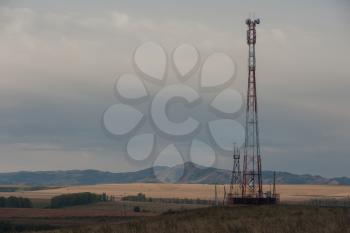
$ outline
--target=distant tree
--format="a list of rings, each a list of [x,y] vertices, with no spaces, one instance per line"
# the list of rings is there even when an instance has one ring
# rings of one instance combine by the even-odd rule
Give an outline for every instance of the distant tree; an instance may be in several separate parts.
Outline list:
[[[98,202],[102,201],[104,202],[108,200],[108,196],[106,194],[102,194],[102,195],[86,192],[82,193],[77,193],[60,195],[52,198],[51,201],[51,208],[59,208],[78,205],[89,204]]]
[[[177,198],[150,198],[152,197],[147,198],[145,194],[141,193],[136,194],[138,195],[131,195],[123,197],[122,196],[122,201],[126,201],[143,202],[155,202],[166,203],[185,204],[195,204],[210,205],[210,200],[194,199],[183,198],[185,199]]]
[[[0,197],[0,207],[5,207],[6,205],[6,198],[4,197]]]
[[[17,197],[11,196],[7,198],[4,197],[0,197],[0,207],[17,208],[32,208],[33,205],[32,204],[31,200],[27,198]]]
[[[106,193],[103,193],[101,197],[101,201],[105,202],[108,201],[108,195],[107,197]]]
[[[146,195],[142,193],[138,193],[137,196],[138,200],[143,201],[147,200],[146,199]]]
[[[139,193],[135,196],[132,195],[128,196],[122,197],[122,200],[127,201],[135,201],[142,202],[149,201],[146,197],[146,195],[142,193]]]

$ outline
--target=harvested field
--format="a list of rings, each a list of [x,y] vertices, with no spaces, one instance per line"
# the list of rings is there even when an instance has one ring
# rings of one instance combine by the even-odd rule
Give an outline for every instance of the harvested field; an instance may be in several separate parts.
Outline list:
[[[11,193],[0,193],[0,196],[8,196],[12,195],[32,198],[37,199],[48,199],[54,196],[66,193],[88,192],[101,193],[105,192],[109,195],[114,195],[117,199],[127,195],[134,195],[140,192],[145,193],[148,197],[163,198],[179,198],[204,199],[209,200],[214,198],[214,185],[196,184],[162,184],[137,183],[133,184],[109,184],[80,186],[73,186],[61,188],[35,191],[27,191]],[[281,200],[285,202],[291,202],[306,201],[315,198],[341,198],[350,196],[350,186],[326,185],[278,185],[277,190],[281,195]],[[218,193],[219,197],[223,197],[223,185],[218,185]],[[265,190],[269,190],[269,186],[265,186]],[[228,190],[228,186],[226,186],[226,190]]]

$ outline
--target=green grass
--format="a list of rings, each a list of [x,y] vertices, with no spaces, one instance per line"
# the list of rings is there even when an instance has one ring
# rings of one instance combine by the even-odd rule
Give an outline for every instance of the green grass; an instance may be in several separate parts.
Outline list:
[[[105,224],[100,226],[76,228],[77,229],[65,229],[49,231],[51,233],[83,233],[87,232],[92,233],[173,233],[177,232],[186,233],[280,233],[350,233],[350,209],[346,208],[323,208],[307,206],[281,206],[257,206],[228,208],[222,207],[214,207],[191,210],[185,210],[177,212],[169,212],[162,215],[151,218],[135,220],[129,222],[116,225],[111,225]]]

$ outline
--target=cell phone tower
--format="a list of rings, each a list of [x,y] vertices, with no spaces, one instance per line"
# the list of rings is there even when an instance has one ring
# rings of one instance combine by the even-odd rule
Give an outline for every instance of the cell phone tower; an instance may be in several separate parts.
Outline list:
[[[258,114],[257,92],[256,77],[256,58],[255,53],[256,37],[256,25],[261,24],[259,19],[250,18],[245,21],[248,27],[247,34],[247,41],[249,48],[248,71],[248,83],[247,94],[245,128],[245,138],[243,158],[243,168],[241,173],[240,170],[240,151],[235,146],[233,155],[234,163],[232,173],[230,192],[226,202],[228,205],[241,204],[277,204],[279,201],[279,194],[276,193],[275,182],[274,183],[274,189],[273,193],[264,193],[262,185],[262,170],[259,139]]]
[[[260,24],[260,19],[247,19],[246,23],[248,27],[247,34],[247,42],[249,47],[248,70],[248,84],[247,93],[246,112],[245,137],[244,152],[242,186],[242,197],[257,198],[263,198],[262,181],[261,158],[260,151],[259,138],[258,115],[257,90],[256,81],[256,61],[255,48],[257,36],[256,31],[256,25]]]

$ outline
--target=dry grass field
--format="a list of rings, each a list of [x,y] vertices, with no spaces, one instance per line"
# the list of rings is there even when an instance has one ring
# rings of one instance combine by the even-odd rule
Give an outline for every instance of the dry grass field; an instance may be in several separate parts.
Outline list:
[[[213,200],[215,185],[189,184],[104,184],[102,185],[74,186],[33,191],[24,191],[0,193],[0,197],[13,195],[31,198],[36,208],[32,209],[0,209],[0,232],[21,232],[25,230],[33,232],[40,230],[53,230],[49,233],[109,233],[122,232],[126,233],[177,232],[199,233],[210,232],[251,232],[258,233],[262,232],[291,233],[297,232],[318,233],[322,232],[326,233],[337,232],[341,233],[350,232],[349,217],[349,208],[335,207],[323,207],[304,205],[288,205],[253,207],[236,206],[235,208],[208,208],[204,205],[195,205],[170,203],[118,201],[122,196],[135,195],[140,192],[145,193],[147,197],[162,198],[184,198]],[[350,196],[350,186],[294,185],[278,185],[278,191],[281,195],[282,202],[291,202],[300,203],[315,198],[319,199],[328,198],[340,198]],[[104,202],[87,205],[68,207],[60,209],[42,209],[49,205],[50,198],[57,195],[78,192],[106,193],[117,197],[117,202]],[[218,185],[218,197],[223,197],[224,186]],[[142,212],[133,212],[136,206],[140,208]],[[265,186],[265,190],[269,190],[269,186]],[[226,185],[226,190],[230,189]]]
[[[128,222],[121,222],[118,224],[108,224],[84,226],[79,228],[57,229],[47,233],[149,233],[216,233],[315,233],[350,233],[350,214],[349,209],[339,208],[322,208],[292,205],[287,206],[280,205],[278,206],[252,206],[248,207],[240,206],[233,208],[211,207],[202,209],[190,210],[186,210],[178,212],[166,213],[161,215],[148,218],[141,218],[132,220]]]
[[[75,206],[58,209],[51,209],[29,208],[25,209],[19,208],[0,208],[0,233],[9,232],[21,232],[23,229],[28,230],[43,230],[78,227],[89,227],[106,224],[110,225],[110,226],[128,222],[139,219],[151,219],[169,210],[178,211],[190,209],[204,208],[208,206],[185,204],[162,203],[140,202],[117,201],[113,202],[103,202],[85,205]],[[139,207],[141,211],[136,213],[134,210],[135,205]]]
[[[60,188],[35,191],[28,191],[8,193],[0,193],[0,196],[8,196],[12,195],[26,197],[34,199],[48,199],[54,196],[66,193],[88,192],[99,193],[106,193],[114,196],[118,199],[127,195],[134,195],[141,192],[145,194],[149,197],[160,198],[180,198],[203,199],[210,200],[214,198],[214,185],[196,184],[164,184],[136,183],[134,184],[109,184],[80,186],[73,186]],[[278,185],[277,190],[281,195],[281,202],[291,202],[306,201],[315,198],[341,198],[350,196],[350,186],[326,185]],[[223,185],[218,185],[218,196],[223,198],[224,189]],[[270,186],[265,186],[264,189],[269,190]],[[229,190],[229,186],[226,186],[226,190]]]

